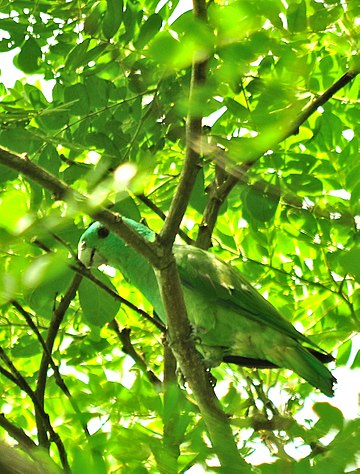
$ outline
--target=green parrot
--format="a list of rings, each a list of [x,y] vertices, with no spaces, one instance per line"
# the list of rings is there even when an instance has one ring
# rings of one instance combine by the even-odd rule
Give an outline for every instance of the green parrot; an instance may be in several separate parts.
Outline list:
[[[193,330],[197,349],[201,353],[208,368],[216,367],[222,362],[232,363],[242,366],[257,368],[289,368],[328,396],[333,396],[333,384],[337,381],[323,364],[335,359],[298,331],[265,299],[261,296],[237,270],[207,251],[188,245],[174,245],[173,249],[181,281],[187,311]],[[87,266],[99,266],[105,263],[120,270],[126,280],[136,287],[151,304],[163,322],[166,323],[166,315],[154,270],[144,257],[140,255],[121,239],[98,222],[94,222],[84,233],[79,242],[79,260]],[[145,226],[128,218],[122,217],[125,223],[151,242],[155,240],[155,233]]]

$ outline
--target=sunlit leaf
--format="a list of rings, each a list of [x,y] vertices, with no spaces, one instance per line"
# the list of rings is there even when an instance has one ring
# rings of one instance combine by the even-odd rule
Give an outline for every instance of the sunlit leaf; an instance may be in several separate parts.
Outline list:
[[[79,298],[81,307],[85,320],[95,326],[102,326],[114,319],[120,307],[120,302],[106,292],[91,281],[86,280],[84,279],[81,284],[79,290]],[[116,288],[112,284],[109,279],[100,273],[97,272],[97,277],[111,289],[116,292]]]
[[[33,74],[39,69],[40,65],[40,60],[42,56],[42,52],[37,41],[31,37],[24,43],[19,54],[16,59],[16,63],[17,67],[27,74]]]

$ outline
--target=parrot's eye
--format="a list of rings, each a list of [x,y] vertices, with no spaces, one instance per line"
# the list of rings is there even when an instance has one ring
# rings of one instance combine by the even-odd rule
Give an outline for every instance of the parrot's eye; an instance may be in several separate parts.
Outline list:
[[[109,234],[109,230],[108,229],[104,227],[100,227],[97,232],[98,233],[98,237],[102,239],[106,238]]]

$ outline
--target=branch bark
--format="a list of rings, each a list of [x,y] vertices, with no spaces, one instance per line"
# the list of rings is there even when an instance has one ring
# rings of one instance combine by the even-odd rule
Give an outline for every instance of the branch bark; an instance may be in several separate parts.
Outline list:
[[[100,222],[110,230],[128,243],[151,263],[154,265],[158,264],[161,258],[156,252],[157,246],[151,243],[123,222],[121,216],[113,213],[106,209],[93,208],[88,198],[84,195],[75,190],[59,179],[24,156],[17,155],[4,148],[0,148],[0,163],[21,173],[53,194],[55,200],[61,200],[71,204],[89,215]]]
[[[57,432],[53,429],[48,414],[46,413],[36,392],[33,391],[25,379],[19,372],[4,351],[0,346],[0,357],[8,367],[16,380],[16,384],[30,397],[40,421],[42,430],[43,430],[50,435],[50,439],[56,444],[61,462],[65,472],[70,474],[70,468],[67,457],[67,454],[63,443]]]
[[[109,323],[109,327],[114,331],[119,338],[122,344],[122,351],[133,359],[142,371],[147,377],[150,382],[156,387],[161,387],[161,380],[156,376],[154,372],[150,370],[143,356],[136,351],[131,341],[130,337],[131,329],[127,328],[120,329],[117,321],[115,319]]]
[[[41,446],[48,448],[49,446],[49,440],[44,426],[42,413],[45,405],[45,393],[47,377],[47,372],[50,362],[50,356],[53,350],[54,343],[59,330],[60,325],[71,302],[74,298],[81,280],[81,275],[75,275],[67,291],[61,300],[59,306],[53,311],[53,315],[50,324],[45,343],[48,350],[43,352],[42,359],[40,365],[35,393],[40,406],[35,405],[35,413],[38,431],[39,442]]]
[[[40,343],[43,348],[43,355],[47,357],[50,365],[54,372],[55,381],[59,387],[63,392],[68,399],[74,411],[78,415],[78,419],[86,436],[89,436],[89,431],[88,431],[86,423],[82,420],[81,411],[76,401],[72,396],[60,373],[58,366],[56,365],[54,361],[47,345],[41,334],[32,319],[31,315],[14,299],[11,303],[17,310],[25,319],[28,325],[32,330],[37,337]]]
[[[15,439],[24,450],[35,449],[38,447],[31,438],[20,428],[15,425],[6,418],[4,414],[0,413],[0,426],[14,439]]]
[[[229,422],[228,416],[224,413],[211,385],[209,378],[195,346],[190,325],[187,317],[185,304],[175,259],[172,255],[166,268],[156,271],[168,320],[168,329],[171,348],[175,356],[179,366],[194,396],[207,428],[212,445],[224,472],[246,472],[249,468],[239,454]]]

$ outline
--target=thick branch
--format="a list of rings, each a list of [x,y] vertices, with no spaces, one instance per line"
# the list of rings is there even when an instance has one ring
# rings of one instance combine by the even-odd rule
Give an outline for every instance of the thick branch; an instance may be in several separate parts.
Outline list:
[[[161,271],[157,271],[157,276],[163,300],[168,317],[170,346],[174,353],[180,368],[189,386],[193,393],[208,430],[209,436],[224,472],[247,472],[247,466],[238,452],[228,418],[222,410],[221,406],[211,386],[208,375],[204,368],[202,361],[195,347],[191,329],[186,313],[185,303],[174,257],[172,257]]]
[[[189,97],[189,110],[186,123],[186,148],[184,165],[181,172],[179,183],[170,207],[169,212],[159,236],[159,240],[167,249],[171,248],[179,228],[182,219],[186,210],[195,181],[198,172],[201,166],[200,159],[200,148],[202,133],[202,116],[198,114],[194,114],[192,110],[196,99],[197,91],[205,84],[207,69],[207,60],[199,62],[194,57]],[[203,0],[193,0],[194,17],[205,22],[207,21],[206,2]]]
[[[29,436],[20,428],[15,425],[6,418],[4,414],[0,413],[0,426],[5,430],[6,430],[9,435],[18,442],[21,447],[25,450],[34,449],[38,447]]]

